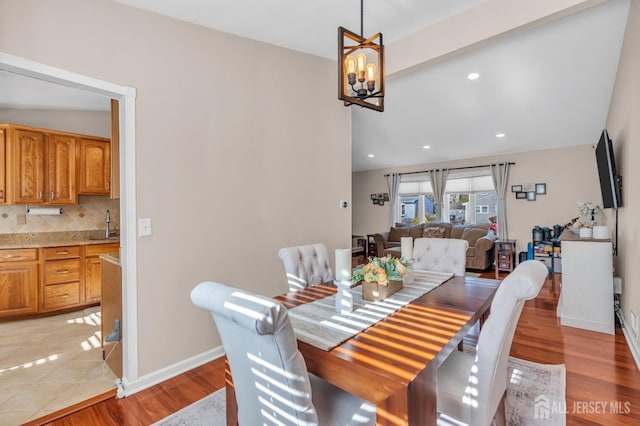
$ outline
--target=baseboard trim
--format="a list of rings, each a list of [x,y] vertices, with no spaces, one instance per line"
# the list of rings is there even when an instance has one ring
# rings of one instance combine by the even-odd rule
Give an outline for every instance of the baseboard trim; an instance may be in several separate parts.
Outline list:
[[[213,349],[153,372],[146,375],[130,381],[123,377],[122,384],[124,391],[124,397],[128,396],[148,388],[179,375],[220,357],[225,355],[224,348],[220,346]]]
[[[621,329],[626,340],[631,353],[634,359],[639,370],[640,370],[640,349],[637,344],[635,338],[632,334],[630,329],[626,326],[627,322],[620,310],[617,311],[618,318],[623,325]]]

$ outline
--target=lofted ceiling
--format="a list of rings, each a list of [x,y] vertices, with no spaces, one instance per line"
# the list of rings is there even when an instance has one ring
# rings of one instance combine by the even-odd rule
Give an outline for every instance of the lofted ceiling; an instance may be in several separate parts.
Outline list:
[[[628,0],[608,0],[603,3],[498,40],[485,45],[388,79],[385,98],[385,112],[379,112],[352,106],[352,165],[354,171],[383,168],[594,143],[605,124],[626,23]],[[306,0],[115,0],[121,3],[241,36],[332,59],[337,57],[337,26],[343,26],[358,33],[360,28],[360,2],[356,0],[328,0],[319,2]],[[425,27],[438,23],[488,0],[366,0],[364,6],[364,35],[382,32],[387,46]],[[78,90],[0,71],[0,108],[68,109],[73,110],[109,110],[109,99]],[[472,71],[481,76],[473,82],[466,77]],[[505,133],[503,138],[496,138],[497,133]]]

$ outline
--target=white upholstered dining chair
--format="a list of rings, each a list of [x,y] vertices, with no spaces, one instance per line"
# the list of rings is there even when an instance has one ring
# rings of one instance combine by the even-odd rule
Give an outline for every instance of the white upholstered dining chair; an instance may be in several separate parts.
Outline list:
[[[238,409],[238,421],[240,425],[276,424],[281,425],[375,425],[376,406],[346,392],[307,372],[305,361],[298,349],[295,335],[285,307],[273,299],[214,282],[202,282],[191,291],[191,299],[196,306],[209,310],[214,318],[231,370]]]
[[[505,423],[504,400],[506,394],[508,361],[509,354],[514,334],[525,300],[531,299],[537,296],[547,276],[547,268],[541,261],[530,260],[519,264],[503,281],[497,291],[492,302],[488,319],[484,324],[479,336],[475,354],[467,352],[453,351],[438,369],[437,380],[437,407],[442,419],[448,417],[465,424],[486,426],[490,424],[495,417],[497,425]],[[439,421],[440,424],[452,424],[445,421]]]
[[[283,261],[288,281],[289,291],[295,291],[300,290],[308,286],[318,284],[322,282],[329,282],[333,280],[333,274],[327,249],[325,245],[321,243],[312,244],[279,249],[278,255]]]
[[[414,241],[413,258],[414,256],[413,270],[427,270],[452,273],[457,276],[464,276],[466,267],[466,253],[469,246],[467,241],[463,239],[437,238],[416,238]]]

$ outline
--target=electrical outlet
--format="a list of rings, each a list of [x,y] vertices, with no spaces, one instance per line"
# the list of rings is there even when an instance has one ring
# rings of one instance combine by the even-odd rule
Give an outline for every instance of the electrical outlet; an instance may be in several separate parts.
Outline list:
[[[347,208],[348,206],[348,202],[343,200],[344,201],[340,201],[340,208]]]
[[[631,310],[631,328],[636,340],[638,339],[638,318],[636,312],[633,310]]]

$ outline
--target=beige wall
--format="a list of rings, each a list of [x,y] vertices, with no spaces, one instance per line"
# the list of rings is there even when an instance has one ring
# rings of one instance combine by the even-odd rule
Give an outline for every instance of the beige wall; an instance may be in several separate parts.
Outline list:
[[[551,227],[555,224],[566,224],[576,216],[577,203],[581,200],[594,202],[602,205],[594,151],[592,145],[581,145],[568,148],[536,151],[448,162],[425,164],[402,168],[367,171],[353,173],[353,233],[364,235],[389,230],[391,212],[390,203],[383,206],[373,205],[370,199],[370,193],[388,192],[384,174],[397,171],[403,172],[429,170],[433,168],[474,166],[507,161],[517,163],[510,168],[509,179],[509,186],[528,183],[546,183],[547,194],[538,196],[536,201],[516,200],[514,194],[509,193],[507,197],[507,211],[509,238],[517,240],[517,251],[524,251],[532,236],[531,230],[535,225]],[[597,142],[598,135],[594,135],[593,143]]]
[[[640,225],[637,214],[640,210],[640,170],[637,163],[640,158],[640,86],[637,80],[640,73],[640,56],[638,52],[640,48],[640,4],[636,1],[631,1],[624,42],[607,123],[609,133],[614,142],[614,154],[618,171],[623,178],[623,187],[622,191],[623,207],[619,209],[619,235],[618,256],[614,261],[615,275],[622,277],[623,288],[621,297],[624,316],[630,329],[631,310],[640,315],[640,265],[636,260],[640,251]],[[636,350],[639,343],[636,338]]]
[[[0,0],[0,51],[117,84],[136,88],[136,175],[138,217],[152,219],[154,236],[138,239],[138,267],[139,371],[142,376],[220,345],[210,315],[193,307],[188,293],[201,280],[217,280],[270,296],[287,289],[283,267],[276,254],[279,247],[321,241],[331,249],[350,245],[350,209],[339,209],[339,200],[351,200],[350,112],[335,96],[336,62],[244,39],[134,9],[108,0],[28,0],[22,1]],[[305,87],[313,87],[314,96],[305,96]]]

